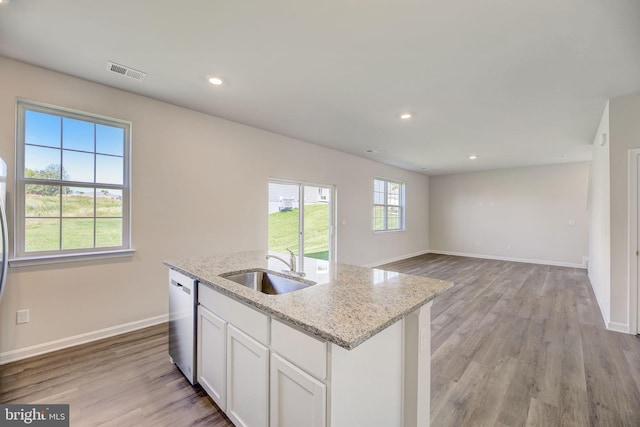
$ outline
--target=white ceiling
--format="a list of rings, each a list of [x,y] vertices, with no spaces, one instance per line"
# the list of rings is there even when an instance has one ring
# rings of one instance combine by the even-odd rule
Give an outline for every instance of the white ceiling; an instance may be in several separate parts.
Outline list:
[[[58,0],[13,0],[0,6],[0,54],[12,58],[299,139],[431,175],[467,171],[589,160],[597,126],[607,99],[640,90],[640,0],[447,0],[279,0],[257,1],[227,0]],[[107,71],[107,60],[149,73],[142,83]],[[227,84],[216,88],[206,81],[208,75],[220,75]],[[399,114],[409,110],[414,116],[410,121],[399,120]],[[480,156],[476,161],[468,160],[470,153]],[[379,154],[364,153],[368,149],[378,150]]]

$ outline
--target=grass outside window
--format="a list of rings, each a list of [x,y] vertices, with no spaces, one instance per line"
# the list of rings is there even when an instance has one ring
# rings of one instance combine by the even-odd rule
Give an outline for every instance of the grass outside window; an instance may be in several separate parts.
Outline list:
[[[329,205],[325,203],[305,205],[305,252],[304,256],[324,260],[328,260],[329,254],[329,245],[327,237],[329,232],[329,223],[327,222]],[[297,253],[298,248],[298,231],[299,211],[298,207],[293,209],[288,211],[270,213],[269,218],[269,246],[270,250],[282,253],[286,253],[287,247]]]

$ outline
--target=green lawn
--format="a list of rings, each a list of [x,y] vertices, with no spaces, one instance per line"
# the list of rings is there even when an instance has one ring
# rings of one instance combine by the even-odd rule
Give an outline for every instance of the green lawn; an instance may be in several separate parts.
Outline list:
[[[88,217],[93,216],[94,200],[91,196],[71,195],[34,196],[30,195],[26,196],[25,243],[27,252],[65,249],[94,248],[94,219]],[[324,260],[328,260],[329,244],[328,204],[320,203],[305,206],[305,256]],[[95,205],[96,216],[95,223],[95,247],[121,246],[122,242],[122,219],[117,217],[122,217],[122,201],[98,196]],[[298,247],[298,208],[288,211],[269,214],[269,250],[285,253],[287,247],[297,253]],[[62,218],[60,218],[60,197],[62,197]]]
[[[329,217],[328,204],[324,203],[305,205],[305,256],[319,259],[328,260],[329,244],[328,234],[329,232]],[[269,243],[268,247],[270,251],[286,253],[286,247],[296,252],[298,251],[298,224],[299,208],[294,209],[286,212],[275,212],[269,215]]]
[[[25,248],[27,252],[67,249],[80,249],[98,247],[109,247],[122,245],[122,218],[122,201],[104,197],[96,198],[95,207],[93,197],[82,195],[62,195],[62,205],[60,205],[60,195],[41,196],[33,195],[27,195],[25,209],[26,213],[25,224]],[[93,217],[94,208],[96,214],[95,225]],[[62,206],[62,218],[60,218],[60,206]],[[95,246],[94,243],[94,225],[95,227]]]

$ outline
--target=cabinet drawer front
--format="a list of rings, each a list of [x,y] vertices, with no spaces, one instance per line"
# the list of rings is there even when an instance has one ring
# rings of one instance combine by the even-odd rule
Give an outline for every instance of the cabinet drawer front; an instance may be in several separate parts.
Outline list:
[[[269,345],[269,317],[259,311],[222,294],[205,284],[198,283],[198,297],[199,303],[218,316],[227,322],[233,325],[261,343],[265,345]]]
[[[275,319],[271,321],[271,338],[272,342],[271,346],[272,350],[283,357],[322,381],[326,380],[327,348],[326,343],[310,336]]]

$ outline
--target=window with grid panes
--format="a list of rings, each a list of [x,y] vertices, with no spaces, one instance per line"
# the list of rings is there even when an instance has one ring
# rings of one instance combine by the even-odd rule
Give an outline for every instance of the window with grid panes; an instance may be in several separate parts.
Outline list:
[[[381,178],[374,178],[374,184],[373,231],[389,231],[404,230],[404,183],[397,181]]]
[[[16,153],[16,191],[15,258],[72,254],[105,253],[130,249],[129,178],[129,158],[131,125],[127,122],[19,99],[18,110]]]

